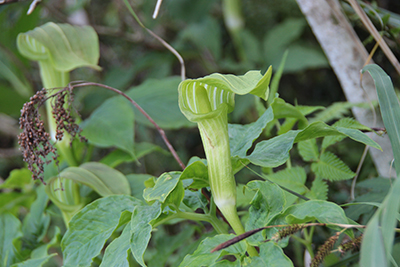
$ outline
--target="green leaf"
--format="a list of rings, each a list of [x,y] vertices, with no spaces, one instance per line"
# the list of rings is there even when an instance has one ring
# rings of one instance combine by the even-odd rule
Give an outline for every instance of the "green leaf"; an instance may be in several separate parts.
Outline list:
[[[318,147],[316,141],[316,139],[308,139],[310,140],[300,141],[298,144],[298,150],[300,155],[304,161],[312,162],[314,161],[318,161],[319,155]]]
[[[246,257],[242,266],[257,267],[266,267],[264,266],[273,267],[293,267],[293,263],[284,253],[281,247],[279,247],[276,243],[269,241],[271,242],[262,243],[260,246],[260,257]]]
[[[273,182],[280,186],[282,186],[295,192],[299,194],[303,194],[308,191],[307,187],[305,185],[307,175],[303,167],[293,167],[291,168],[287,168],[272,174],[263,176],[263,178]],[[298,197],[288,192],[284,191],[283,190],[287,204],[291,204],[296,201]]]
[[[380,266],[383,267],[388,266],[387,252],[385,246],[384,238],[381,226],[379,222],[379,216],[380,210],[378,210],[376,214],[379,215],[373,217],[369,222],[366,230],[364,234],[360,254],[360,262],[361,266],[366,267]]]
[[[266,226],[273,217],[281,212],[286,204],[286,200],[284,194],[282,190],[279,186],[268,181],[252,181],[247,184],[248,188],[257,192],[251,202],[251,206],[249,210],[249,217],[246,223],[245,228],[247,231],[261,227]],[[264,240],[260,232],[246,239],[252,244],[257,245],[259,240]]]
[[[144,262],[143,255],[147,247],[151,237],[152,227],[152,222],[160,216],[161,212],[161,203],[157,201],[151,206],[144,205],[136,207],[132,214],[131,224],[131,228],[130,247],[134,257],[138,263],[142,266],[147,266]]]
[[[174,189],[177,185],[180,180],[180,178],[181,172],[170,172],[168,173],[164,173],[157,179],[155,184],[154,187],[148,188],[145,189],[143,195],[144,199],[149,202],[152,201],[157,200],[161,202],[162,203],[164,203],[168,196]]]
[[[264,112],[264,114],[255,122],[247,125],[231,124],[228,125],[229,136],[229,140],[231,155],[233,157],[238,155],[242,157],[246,156],[247,150],[251,147],[254,140],[259,137],[268,122],[272,121],[274,115],[271,107]]]
[[[90,115],[90,117],[81,123],[82,135],[88,139],[90,143],[100,147],[117,147],[125,151],[135,158],[134,149],[134,115],[131,104],[128,100],[119,97],[115,97],[107,100]]]
[[[53,254],[48,255],[40,258],[32,259],[27,260],[19,263],[14,264],[10,267],[41,267],[49,261],[52,257],[57,256],[57,253],[53,253]]]
[[[239,257],[245,253],[246,249],[245,241],[240,242],[233,245],[229,247],[216,252],[210,253],[210,251],[218,245],[231,239],[236,236],[232,235],[222,234],[224,235],[218,235],[204,239],[193,254],[187,255],[179,266],[182,267],[189,267],[210,266],[218,260],[221,256],[226,254],[233,255]]]
[[[5,181],[4,183],[0,185],[0,189],[6,189],[4,188],[11,189],[22,189],[23,191],[30,190],[32,187],[32,174],[27,168],[23,168],[21,169],[15,169],[10,172],[9,176]]]
[[[193,180],[189,187],[193,189],[199,189],[210,186],[209,185],[208,176],[208,171],[207,167],[203,162],[199,160],[192,163],[185,168],[180,177],[180,180],[191,179]]]
[[[327,200],[328,186],[326,182],[321,178],[320,177],[316,177],[313,182],[309,193],[306,196],[312,199]]]
[[[163,209],[168,206],[173,210],[178,211],[179,209],[179,207],[184,197],[185,191],[182,181],[179,181],[175,187],[168,195],[168,196],[162,205]]]
[[[312,163],[311,168],[314,173],[318,176],[323,178],[332,181],[344,180],[353,178],[355,175],[346,164],[335,155],[330,152],[326,152],[321,155],[320,159],[317,163]]]
[[[130,245],[129,241],[131,234],[131,225],[129,222],[125,227],[120,236],[112,241],[107,247],[105,251],[104,256],[100,265],[100,267],[129,267],[128,254],[130,249]]]
[[[142,84],[132,88],[125,93],[139,104],[162,129],[178,129],[184,127],[193,127],[196,125],[187,120],[180,111],[178,104],[178,94],[177,90],[178,86],[181,81],[180,77],[171,77],[157,80],[149,79]],[[149,126],[154,127],[143,114],[139,112],[135,107],[134,109],[136,122]]]
[[[14,263],[18,261],[18,250],[15,245],[14,241],[22,236],[21,230],[21,224],[19,220],[14,216],[8,213],[0,214],[0,266],[9,266]]]
[[[276,97],[276,95],[278,91],[279,84],[284,68],[288,53],[288,51],[286,50],[283,55],[280,63],[278,68],[273,77],[271,81],[270,92],[269,98],[268,98],[267,102],[269,107]]]
[[[99,199],[87,205],[73,217],[69,224],[69,228],[62,239],[61,246],[63,251],[65,267],[71,267],[90,266],[93,258],[99,255],[106,241],[111,235],[119,224],[121,214],[125,211],[132,211],[136,207],[143,204],[142,202],[130,196],[122,195],[114,195]]]
[[[270,105],[273,109],[274,117],[274,119],[290,118],[294,118],[299,120],[299,128],[303,128],[307,126],[308,122],[304,115],[294,106],[290,104],[285,102],[283,99],[279,98],[275,98],[274,102]]]
[[[361,107],[368,108],[368,106],[363,103],[338,102],[333,103],[333,104],[317,114],[316,115],[316,116],[311,119],[310,120],[311,124],[313,122],[321,121],[326,123],[332,120],[340,119],[344,117],[344,115],[349,114],[352,107]]]
[[[148,174],[130,174],[126,176],[126,177],[130,185],[131,195],[138,199],[144,200],[143,196],[143,192],[146,187],[145,185],[145,181],[146,181],[152,177],[154,177]]]
[[[44,187],[42,185],[37,188],[37,199],[33,202],[31,206],[30,211],[23,221],[22,229],[23,233],[23,239],[29,248],[33,249],[37,247],[39,243],[45,236],[47,232],[48,228],[50,224],[50,216],[45,213],[45,209],[48,203],[48,197],[45,192]]]
[[[68,72],[76,68],[85,66],[93,68],[97,70],[102,70],[97,64],[99,57],[99,48],[97,35],[93,28],[89,26],[74,26],[67,24],[57,24],[49,22],[28,32],[19,34],[17,38],[17,45],[20,53],[31,60],[38,61],[49,61],[55,69],[61,72]]]
[[[320,200],[309,200],[309,201],[294,205],[290,206],[282,213],[277,215],[268,225],[278,225],[287,223],[290,224],[297,224],[310,222],[316,220],[321,223],[329,223],[348,224],[349,221],[341,207],[334,203]],[[267,229],[267,236],[269,237],[278,230],[275,229],[271,230]],[[340,227],[332,226],[328,226],[334,229],[341,229]],[[352,237],[352,232],[350,231],[345,232]]]

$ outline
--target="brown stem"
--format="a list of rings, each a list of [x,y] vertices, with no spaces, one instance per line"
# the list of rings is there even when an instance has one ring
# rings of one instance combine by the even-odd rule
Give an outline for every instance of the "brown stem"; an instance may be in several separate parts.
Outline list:
[[[175,159],[178,163],[182,169],[185,169],[185,166],[181,160],[173,147],[170,143],[165,134],[164,130],[160,128],[156,122],[148,115],[146,111],[145,111],[131,98],[123,92],[115,88],[105,85],[99,83],[91,82],[84,82],[82,83],[74,84],[70,83],[68,87],[72,88],[90,86],[96,86],[104,88],[115,92],[126,98],[128,100],[150,121],[155,127],[160,134],[163,140],[172,154]]]

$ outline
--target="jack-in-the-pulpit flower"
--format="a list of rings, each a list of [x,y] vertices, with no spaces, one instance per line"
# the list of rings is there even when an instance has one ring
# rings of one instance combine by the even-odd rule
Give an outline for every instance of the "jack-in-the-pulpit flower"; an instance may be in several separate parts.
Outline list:
[[[250,71],[242,76],[215,74],[194,80],[190,79],[181,82],[179,86],[179,105],[182,113],[191,121],[197,123],[201,136],[207,160],[211,192],[215,203],[236,233],[240,234],[244,233],[244,229],[237,214],[236,203],[236,184],[232,169],[228,131],[228,123],[227,114],[233,111],[235,104],[235,94],[244,95],[249,93],[266,100],[269,92],[268,87],[270,80],[272,71],[271,66],[264,75],[257,71]],[[256,255],[254,248],[251,249],[250,254]]]

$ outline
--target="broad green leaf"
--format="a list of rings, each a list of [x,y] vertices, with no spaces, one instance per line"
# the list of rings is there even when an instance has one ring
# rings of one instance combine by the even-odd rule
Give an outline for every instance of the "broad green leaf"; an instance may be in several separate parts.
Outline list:
[[[83,164],[79,167],[70,167],[66,169],[59,174],[59,177],[89,186],[91,188],[97,192],[100,196],[106,196],[116,194],[125,194],[130,195],[130,189],[129,184],[125,176],[120,172],[101,163],[95,162],[91,162]],[[46,189],[53,202],[55,200],[51,197],[58,192],[53,192],[53,190],[57,189],[57,185],[54,183],[57,183],[59,179],[58,177],[53,177],[48,183]]]
[[[163,209],[168,206],[173,210],[178,211],[179,209],[179,207],[184,197],[185,191],[182,181],[179,181],[175,187],[168,195],[168,196],[163,203],[162,207]]]
[[[283,213],[279,214],[271,221],[270,221],[269,225],[278,225],[287,223],[290,224],[297,224],[311,222],[315,220],[321,223],[329,223],[348,224],[349,221],[341,207],[334,203],[320,200],[309,200],[309,201],[294,205],[287,208]],[[274,230],[267,229],[268,237],[270,237],[276,232],[275,228]],[[352,237],[352,232],[346,230],[346,233]],[[340,227],[330,226],[331,228],[336,229],[341,229]]]
[[[333,181],[344,180],[353,178],[355,175],[345,163],[335,155],[332,153],[327,151],[321,155],[319,162],[312,163],[311,168],[314,173],[318,176],[328,180]]]
[[[90,143],[100,147],[117,147],[127,152],[133,157],[135,157],[134,148],[134,115],[131,104],[128,100],[119,97],[115,97],[107,100],[90,115],[90,117],[81,123],[82,135],[88,139]]]
[[[270,139],[265,141],[259,142],[256,146],[254,150],[251,155],[247,156],[246,159],[250,160],[254,164],[259,166],[268,167],[276,167],[281,165],[286,162],[289,157],[289,152],[293,146],[293,144],[298,133],[298,131],[290,131],[286,133]]]
[[[283,170],[276,172],[272,174],[263,176],[263,178],[273,182],[280,186],[282,186],[295,192],[301,195],[308,191],[307,186],[306,188],[305,184],[307,177],[307,175],[303,167],[293,167],[291,168],[287,168]],[[292,204],[298,197],[288,192],[283,191],[287,204]]]
[[[134,257],[138,263],[142,266],[147,266],[144,262],[143,255],[147,247],[151,237],[152,227],[152,222],[160,216],[161,212],[161,203],[157,201],[151,206],[145,205],[137,206],[133,212],[131,222],[131,226],[130,247]]]
[[[254,140],[259,137],[268,122],[270,122],[274,117],[273,111],[271,107],[264,112],[264,114],[255,122],[247,125],[231,124],[228,125],[229,137],[229,141],[231,153],[232,158],[237,155],[242,157],[246,156],[247,150],[251,147]]]
[[[0,214],[5,213],[3,212],[8,212],[17,216],[19,212],[21,207],[25,207],[28,210],[31,204],[35,199],[36,197],[32,190],[31,192],[27,193],[27,192],[23,193],[17,192],[2,192],[0,195]]]
[[[180,180],[191,179],[193,180],[189,187],[193,189],[199,189],[210,186],[209,185],[208,176],[208,171],[207,167],[203,162],[199,160],[192,163],[185,168],[180,177]]]
[[[316,139],[311,139],[307,140],[298,142],[298,150],[300,155],[304,161],[313,162],[318,161],[319,155],[318,147],[316,141]]]
[[[325,122],[326,123],[335,120],[343,118],[345,115],[350,113],[351,108],[356,107],[365,108],[369,109],[370,108],[368,103],[360,103],[340,102],[336,102],[322,111],[316,114],[316,116],[310,119],[311,123],[319,121]]]
[[[45,209],[48,203],[48,197],[45,192],[44,187],[42,185],[37,188],[37,199],[33,202],[31,206],[30,211],[24,219],[22,227],[24,243],[25,241],[30,249],[34,249],[45,236],[47,232],[48,228],[50,224],[50,216],[45,213]]]
[[[136,207],[142,205],[142,202],[130,196],[122,195],[114,195],[99,199],[87,205],[73,217],[69,224],[69,228],[62,239],[61,246],[64,257],[64,267],[90,266],[93,258],[97,256],[101,251],[106,241],[111,235],[119,224],[121,214],[125,211],[132,211]]]
[[[184,198],[182,199],[183,203],[194,211],[195,211],[199,208],[205,210],[208,204],[209,204],[208,201],[201,192],[200,190],[197,191],[185,190]]]
[[[333,124],[332,126],[337,127],[341,127],[353,129],[362,130],[371,130],[370,128],[363,125],[357,121],[352,118],[343,118]],[[338,142],[339,142],[345,138],[344,136],[329,136],[324,138],[321,147],[322,151],[323,151],[328,147]]]
[[[242,266],[255,267],[266,267],[264,266],[273,267],[293,267],[293,263],[284,253],[281,247],[279,247],[276,243],[269,241],[271,242],[262,243],[260,246],[260,257],[246,257]]]
[[[31,258],[34,259],[42,258],[48,256],[48,250],[55,247],[58,248],[60,247],[60,242],[62,237],[61,234],[60,228],[56,226],[54,230],[54,233],[52,239],[48,242],[40,246],[35,248],[31,253]]]
[[[107,247],[104,254],[100,267],[129,267],[129,263],[127,259],[128,258],[128,254],[130,250],[130,245],[129,241],[131,233],[131,225],[129,222],[124,228],[120,236],[112,241]]]
[[[209,267],[241,267],[241,264],[239,260],[238,259],[233,262],[228,260],[223,260],[219,261],[214,264],[213,264]]]
[[[49,22],[28,32],[19,34],[17,38],[17,45],[20,53],[31,60],[38,61],[46,61],[50,62],[54,68],[61,72],[68,72],[76,68],[86,66],[99,70],[102,69],[97,64],[99,57],[99,48],[97,35],[93,28],[89,26],[74,26],[67,24],[57,24]]]
[[[337,135],[346,135],[354,140],[376,148],[381,149],[379,145],[359,130],[343,128],[344,127],[333,127],[321,122],[316,122],[311,124],[302,130],[291,131],[268,140],[259,142],[255,148],[251,155],[244,157],[249,160],[254,164],[265,167],[276,167],[286,162],[289,156],[289,151],[293,148],[293,143],[326,136]]]
[[[290,118],[294,118],[299,120],[299,128],[303,128],[307,126],[308,122],[304,115],[294,106],[290,104],[285,102],[284,100],[280,98],[276,98],[272,104],[270,105],[273,109],[274,117],[274,119]]]
[[[48,255],[40,258],[32,259],[27,260],[19,263],[14,264],[10,267],[41,267],[49,261],[52,257],[57,256],[57,253],[53,253],[53,254]]]
[[[23,168],[21,169],[15,169],[10,172],[9,176],[5,181],[4,183],[0,185],[0,189],[6,189],[4,188],[13,189],[21,189],[24,191],[28,190],[32,188],[32,174],[27,168]]]
[[[180,180],[180,178],[181,172],[170,172],[168,173],[164,173],[158,178],[157,179],[155,184],[154,187],[148,188],[145,189],[143,195],[144,199],[149,202],[155,200],[159,200],[162,204],[166,200],[168,196],[174,189],[177,185]]]
[[[210,251],[218,245],[231,239],[236,236],[232,235],[222,234],[224,235],[218,235],[204,239],[193,254],[187,255],[179,266],[182,267],[189,267],[210,266],[218,260],[221,256],[226,254],[233,255],[239,257],[244,254],[246,250],[246,246],[243,241],[235,244],[229,247],[216,252],[210,253]]]
[[[244,207],[248,207],[253,199],[255,195],[257,192],[254,190],[249,189],[246,185],[242,184],[237,184],[237,204],[236,204],[238,208]]]
[[[250,71],[241,76],[229,75],[224,75],[217,73],[212,74],[203,78],[195,79],[197,80],[188,79],[180,83],[178,88],[179,96],[179,106],[183,114],[192,122],[198,122],[208,118],[212,118],[223,112],[231,112],[234,107],[234,94],[244,95],[250,93],[266,100],[268,96],[268,87],[272,72],[271,66],[263,76],[259,71]],[[202,98],[199,92],[205,91]]]
[[[89,162],[81,165],[80,164],[80,168],[87,170],[94,174],[100,180],[104,183],[104,186],[108,188],[113,194],[123,194],[130,195],[131,191],[130,190],[129,184],[125,176],[120,172],[103,164],[96,162]],[[103,196],[105,195],[99,194]]]
[[[126,94],[138,103],[162,129],[178,129],[184,127],[194,127],[195,125],[187,120],[179,110],[178,101],[178,93],[177,89],[181,79],[178,77],[170,77],[163,79],[156,80],[150,79],[146,80],[143,84],[132,88],[127,91]],[[135,117],[136,121],[142,124],[153,127],[153,125],[134,107]]]
[[[0,214],[0,266],[8,266],[19,261],[18,256],[19,253],[17,248],[15,245],[14,241],[22,236],[21,229],[21,224],[19,220],[14,216],[8,213],[3,213],[5,214]]]
[[[281,212],[286,204],[286,200],[283,192],[281,188],[275,184],[268,181],[252,181],[247,184],[247,187],[250,189],[256,191],[256,194],[251,202],[251,206],[249,210],[249,217],[246,223],[245,228],[247,231],[261,227],[266,226],[273,217]],[[260,232],[248,238],[247,237],[247,241],[253,244],[257,245],[259,240],[264,240]]]

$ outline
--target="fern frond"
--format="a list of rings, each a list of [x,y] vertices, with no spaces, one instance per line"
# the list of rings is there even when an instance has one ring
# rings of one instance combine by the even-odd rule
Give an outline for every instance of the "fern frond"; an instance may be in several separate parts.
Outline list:
[[[355,173],[351,171],[349,167],[340,159],[337,156],[330,152],[324,152],[321,156],[319,161],[311,165],[312,171],[318,176],[331,181],[334,181],[350,179],[354,177]]]
[[[311,199],[327,200],[328,189],[328,185],[326,181],[325,181],[321,178],[317,176],[313,182],[311,187],[310,192],[310,193],[306,195]]]
[[[333,120],[339,119],[344,117],[344,115],[349,114],[351,108],[354,107],[358,107],[369,108],[368,104],[364,103],[358,103],[340,102],[336,102],[322,111],[316,114],[316,116],[310,119],[310,123],[317,121],[322,121],[326,123]]]

